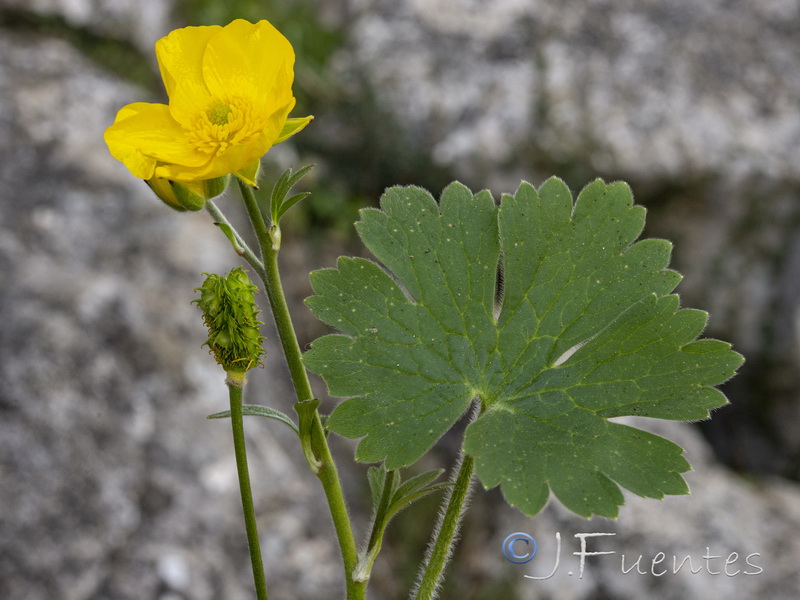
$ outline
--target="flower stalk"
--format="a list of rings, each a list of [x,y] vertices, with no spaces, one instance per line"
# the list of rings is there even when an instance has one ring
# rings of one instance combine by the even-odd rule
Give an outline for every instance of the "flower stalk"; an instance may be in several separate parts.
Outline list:
[[[245,259],[262,278],[264,277],[264,267],[263,263],[243,239],[235,230],[222,212],[211,199],[205,203],[205,209],[214,219],[214,224],[218,226],[225,234],[228,238],[237,254]]]
[[[242,403],[244,375],[239,378],[229,376],[227,382],[229,390],[231,422],[235,454],[242,506],[256,592],[258,600],[268,600],[266,582],[254,508],[248,466],[243,426]]]
[[[259,271],[263,281],[280,342],[286,359],[298,402],[310,402],[313,398],[313,394],[305,367],[302,361],[302,355],[281,282],[278,263],[278,250],[274,248],[269,229],[250,185],[238,180],[247,213],[256,236],[260,250],[263,272]],[[366,582],[355,582],[354,575],[358,561],[356,545],[338,472],[329,448],[318,410],[315,408],[311,416],[310,439],[304,443],[311,451],[307,458],[310,468],[318,467],[315,473],[321,483],[328,502],[343,560],[348,600],[362,600],[365,596]]]

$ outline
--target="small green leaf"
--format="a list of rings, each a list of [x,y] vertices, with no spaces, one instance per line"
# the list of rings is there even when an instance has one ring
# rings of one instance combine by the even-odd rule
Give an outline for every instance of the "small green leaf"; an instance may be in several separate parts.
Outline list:
[[[288,190],[285,185],[293,169],[289,168],[284,171],[278,178],[273,186],[270,198],[270,211],[272,223],[277,223],[280,206],[284,199]]]
[[[387,522],[393,518],[394,516],[412,503],[436,491],[452,486],[452,482],[447,482],[436,484],[432,483],[444,473],[444,469],[436,469],[415,476],[405,482],[401,485],[397,486],[392,496],[391,502],[386,515]],[[399,477],[395,480],[399,484]]]
[[[310,193],[303,193],[294,195],[287,200],[286,196],[295,184],[312,169],[314,165],[308,165],[293,173],[291,168],[287,169],[281,174],[273,187],[270,200],[271,211],[270,211],[273,224],[277,224],[286,211]]]
[[[308,400],[299,401],[294,404],[294,408],[298,415],[299,419],[299,435],[304,455],[312,471],[317,474],[323,463],[315,456],[312,446],[312,429],[314,416],[320,404],[320,399],[313,398]]]
[[[269,418],[283,423],[292,429],[294,432],[299,434],[299,430],[296,424],[289,416],[282,412],[266,406],[258,405],[243,405],[242,410],[243,416],[257,416]],[[230,410],[224,411],[208,415],[207,419],[213,419],[230,418]]]
[[[413,494],[431,484],[444,473],[444,469],[436,469],[415,476],[408,480],[398,487],[394,497],[398,499]]]
[[[278,212],[278,218],[280,219],[289,209],[302,200],[307,197],[311,195],[311,192],[303,192],[296,194],[287,199],[282,203]]]
[[[320,400],[314,397],[313,399],[296,402],[294,405],[294,409],[298,414],[300,421],[300,431],[303,432],[311,430],[314,411],[320,406]]]
[[[443,482],[445,483],[434,484],[410,494],[396,498],[388,509],[386,519],[389,521],[400,512],[415,502],[430,494],[453,486],[453,482]]]
[[[297,171],[293,173],[291,169],[288,170],[288,174],[285,185],[285,190],[284,197],[292,187],[309,172],[314,168],[314,165],[308,165],[301,168]]]
[[[373,466],[369,467],[367,475],[371,494],[373,512],[377,510],[383,493],[383,489],[385,484],[386,472],[385,466],[381,463],[378,467]]]
[[[373,564],[381,548],[385,530],[392,518],[412,503],[434,492],[452,485],[451,482],[429,485],[442,474],[443,470],[439,469],[418,475],[401,485],[401,476],[399,471],[387,471],[384,464],[377,467],[369,467],[368,475],[373,507],[373,517],[372,528],[367,543],[359,554],[359,560],[353,576],[355,581],[368,581]],[[391,487],[386,489],[387,481]]]
[[[386,461],[387,470],[413,464],[478,400],[481,415],[467,428],[463,450],[475,458],[477,475],[485,487],[500,486],[508,502],[531,516],[543,508],[551,492],[566,506],[580,515],[616,516],[623,499],[619,485],[645,497],[687,493],[681,474],[689,469],[680,447],[662,438],[608,419],[630,415],[679,420],[703,419],[728,400],[714,387],[731,377],[744,358],[717,340],[695,340],[707,323],[705,312],[679,308],[678,296],[671,294],[681,276],[667,268],[672,245],[663,239],[636,241],[644,226],[645,208],[634,205],[629,187],[623,183],[606,184],[598,180],[584,188],[575,202],[564,183],[553,177],[538,190],[524,182],[514,195],[504,195],[498,208],[488,191],[474,194],[458,183],[445,188],[439,204],[425,191],[415,187],[387,189],[379,209],[363,209],[356,230],[385,268],[361,258],[340,258],[336,268],[312,272],[314,295],[306,302],[316,316],[345,334],[320,337],[305,356],[306,366],[323,377],[332,395],[349,397],[331,415],[328,426],[338,434],[361,439],[356,457],[366,462]],[[496,289],[500,268],[504,287]]]

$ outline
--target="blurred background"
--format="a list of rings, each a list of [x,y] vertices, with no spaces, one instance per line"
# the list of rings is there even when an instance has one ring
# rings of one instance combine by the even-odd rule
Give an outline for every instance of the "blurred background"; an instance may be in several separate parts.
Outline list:
[[[438,193],[452,179],[499,194],[514,191],[522,178],[538,185],[555,173],[576,191],[596,177],[627,180],[648,212],[647,234],[675,242],[673,266],[686,276],[678,288],[684,305],[711,311],[707,335],[725,339],[748,358],[739,375],[723,388],[733,403],[702,424],[660,423],[649,426],[687,448],[692,496],[653,501],[630,496],[617,521],[580,519],[553,505],[532,520],[507,507],[498,491],[477,488],[442,596],[445,600],[564,600],[726,598],[794,599],[800,596],[800,346],[800,0],[562,0],[289,0],[0,0],[0,374],[0,598],[12,600],[235,600],[253,597],[228,427],[204,417],[227,406],[223,377],[204,349],[201,315],[190,303],[205,271],[225,272],[239,262],[207,215],[169,211],[108,154],[101,135],[124,103],[165,100],[152,48],[155,41],[176,27],[268,18],[290,39],[297,55],[294,116],[316,115],[310,128],[265,156],[266,184],[286,166],[318,165],[301,186],[314,194],[287,216],[281,260],[303,345],[325,332],[304,307],[310,269],[333,265],[339,253],[362,253],[351,227],[360,207],[373,206],[389,184],[417,184]],[[289,431],[274,422],[246,422],[270,595],[279,600],[335,600],[342,597],[339,558],[322,493]],[[394,521],[372,577],[371,600],[393,600],[407,597],[439,500],[429,497]],[[251,378],[247,400],[291,412],[292,394],[269,322],[267,365]],[[366,465],[348,466],[355,444],[338,438],[333,441],[360,536],[369,524]],[[540,554],[528,565],[513,565],[500,554],[501,540],[519,530],[537,538]],[[582,578],[578,577],[576,532],[614,532],[589,547],[617,553],[589,558]],[[417,468],[450,467],[460,441],[455,430]],[[218,203],[235,222],[242,222],[237,200],[233,193]],[[690,555],[696,572],[672,572],[672,558]],[[553,571],[557,531],[562,539],[561,568],[548,579],[531,580]],[[653,576],[650,563],[661,551],[668,574]],[[639,555],[642,573],[621,571],[622,553],[629,569]]]

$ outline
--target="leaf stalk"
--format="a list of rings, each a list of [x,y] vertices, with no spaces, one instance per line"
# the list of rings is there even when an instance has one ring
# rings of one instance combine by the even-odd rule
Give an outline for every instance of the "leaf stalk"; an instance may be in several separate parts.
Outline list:
[[[448,491],[443,502],[444,510],[440,514],[426,557],[421,567],[417,585],[412,592],[412,599],[417,600],[432,600],[438,597],[439,589],[444,576],[445,569],[450,560],[470,494],[472,479],[474,471],[474,459],[468,455],[462,455],[453,479],[453,485]]]

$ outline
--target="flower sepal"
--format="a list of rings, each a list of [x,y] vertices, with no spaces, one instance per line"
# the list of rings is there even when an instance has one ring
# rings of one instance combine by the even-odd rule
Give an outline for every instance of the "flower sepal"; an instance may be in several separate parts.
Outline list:
[[[225,192],[230,180],[229,174],[220,177],[194,182],[179,182],[160,177],[154,177],[145,181],[151,190],[168,206],[180,212],[202,210],[207,200],[214,198]]]
[[[303,129],[315,118],[312,114],[306,117],[296,118],[288,118],[275,142],[275,144],[283,142]]]
[[[257,183],[261,170],[261,161],[259,157],[241,169],[237,170],[234,175],[243,182],[255,189],[259,189]]]

